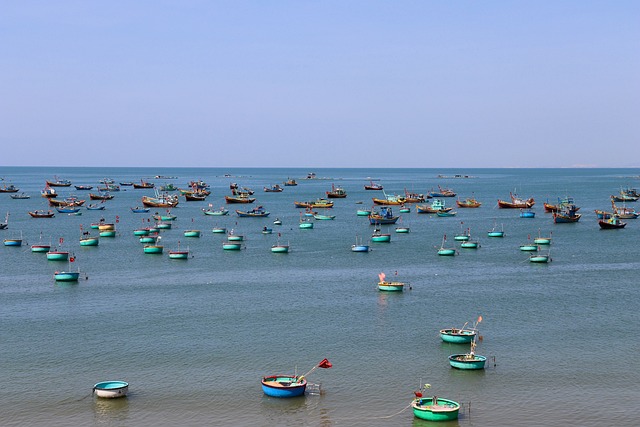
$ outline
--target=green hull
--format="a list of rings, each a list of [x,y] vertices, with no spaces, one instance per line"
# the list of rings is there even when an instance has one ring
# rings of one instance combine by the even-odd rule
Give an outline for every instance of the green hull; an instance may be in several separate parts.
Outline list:
[[[170,251],[169,254],[169,258],[172,259],[188,259],[189,255],[189,252],[187,251]]]
[[[157,236],[141,236],[139,240],[140,243],[155,243],[157,239]]]
[[[99,236],[102,237],[115,237],[116,235],[116,231],[114,230],[107,230],[103,231],[100,231]]]
[[[379,282],[378,284],[378,288],[380,291],[395,292],[403,291],[405,284],[401,282]]]
[[[415,417],[430,421],[449,421],[458,419],[460,404],[456,402],[446,399],[441,399],[439,398],[436,400],[437,404],[433,406],[433,398],[418,398],[413,401],[411,406]]]
[[[137,229],[139,230],[134,230],[134,236],[145,236],[150,234],[150,230],[148,229]]]
[[[312,229],[313,227],[313,223],[309,223],[305,222],[299,224],[299,228],[304,229]]]
[[[390,242],[391,238],[391,236],[389,235],[374,235],[376,236],[372,236],[371,241],[374,242]]]
[[[151,245],[149,245],[144,247],[144,253],[147,254],[161,254],[163,251],[163,246]]]
[[[504,237],[504,232],[500,231],[491,231],[487,233],[488,237]]]
[[[48,252],[47,255],[47,260],[56,261],[67,261],[69,258],[69,253],[67,252],[60,252],[62,253],[54,252]]]
[[[465,241],[460,244],[461,248],[473,249],[477,249],[479,247],[479,243],[478,242],[470,241]]]
[[[226,250],[240,250],[242,246],[240,245],[242,244],[238,243],[226,242],[227,243],[223,243],[223,249]]]
[[[456,255],[456,250],[454,249],[439,249],[438,251],[438,255],[441,256],[452,256]]]
[[[45,253],[50,251],[50,246],[48,245],[33,245],[31,248],[31,252],[36,253]]]
[[[272,245],[271,251],[274,253],[288,253],[289,251],[289,246],[287,245],[274,245],[273,247]]]
[[[410,231],[410,229],[405,227],[399,227],[395,229],[396,234],[397,233],[409,233]]]
[[[80,240],[80,246],[98,246],[99,242],[99,239],[97,238],[86,238]]]
[[[200,237],[201,232],[198,230],[188,230],[184,232],[184,237],[193,237],[197,238]]]
[[[550,257],[548,256],[531,256],[529,259],[530,262],[535,263],[546,263],[550,261]]]
[[[222,227],[212,228],[212,233],[220,234],[222,233],[226,233],[226,228]]]
[[[538,251],[539,249],[538,245],[531,245],[527,244],[525,245],[521,245],[520,248],[521,251],[530,251],[530,252],[534,251]]]
[[[539,245],[550,245],[551,243],[551,239],[549,238],[535,238],[533,242]]]

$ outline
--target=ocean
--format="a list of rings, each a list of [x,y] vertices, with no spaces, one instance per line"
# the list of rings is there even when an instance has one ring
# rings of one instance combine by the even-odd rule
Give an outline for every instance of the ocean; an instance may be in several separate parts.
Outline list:
[[[2,167],[0,186],[11,183],[32,197],[20,201],[0,193],[0,221],[9,212],[9,228],[0,231],[2,239],[23,237],[22,247],[0,246],[0,373],[0,425],[21,427],[84,425],[125,426],[217,425],[222,426],[427,426],[435,424],[415,418],[408,405],[421,384],[430,383],[428,393],[462,403],[459,419],[441,426],[634,426],[640,422],[640,372],[634,355],[640,351],[637,327],[639,309],[640,220],[629,220],[625,230],[599,230],[594,209],[611,210],[610,196],[627,187],[640,187],[638,169],[295,169]],[[112,178],[117,182],[144,180],[186,188],[189,181],[200,179],[210,184],[212,193],[205,202],[181,202],[171,213],[178,216],[171,229],[161,231],[164,255],[146,255],[132,230],[149,225],[154,208],[146,215],[131,212],[151,190],[123,187],[101,212],[81,209],[82,215],[60,214],[50,219],[32,219],[27,212],[49,208],[39,192],[54,176],[97,188],[99,179]],[[391,243],[370,243],[370,253],[350,252],[357,239],[368,243],[374,228],[355,210],[369,207],[382,192],[363,190],[370,180],[383,184],[386,194],[427,193],[439,185],[454,190],[461,199],[473,196],[484,204],[478,209],[458,209],[452,218],[404,212],[398,224],[411,228],[409,234],[394,233],[395,226],[381,226],[391,234]],[[438,330],[474,322],[482,315],[476,352],[489,358],[485,370],[463,371],[450,368],[448,355],[467,352],[469,347],[441,342]],[[326,357],[334,367],[314,371],[307,380],[320,385],[323,392],[289,400],[264,396],[259,379],[264,375],[304,373]],[[292,203],[323,197],[333,184],[347,190],[347,199],[334,199],[333,221],[315,221],[313,230],[298,228],[302,211]],[[238,218],[234,211],[248,205],[224,205],[231,182],[255,190],[256,203],[272,213],[266,218]],[[572,196],[582,215],[578,223],[556,225],[541,204]],[[549,264],[533,264],[518,246],[540,235],[552,237]],[[79,237],[102,217],[117,226],[116,238],[101,237],[98,247],[80,247]],[[535,197],[535,218],[520,218],[518,209],[497,209],[497,202],[514,191],[523,197]],[[127,398],[101,399],[91,395],[94,383],[121,379],[131,384]],[[30,252],[30,245],[43,241],[73,253],[74,264],[47,261],[45,255]],[[223,251],[224,235],[210,232],[217,225],[246,235],[242,251]],[[384,293],[377,290],[378,273],[411,284],[403,293]],[[481,242],[479,250],[461,249],[452,237],[467,228]],[[64,268],[80,269],[82,278],[76,283],[54,282],[53,272]],[[266,193],[262,189],[292,177],[299,183],[279,193]],[[166,252],[179,246],[192,252],[188,260],[170,260]],[[458,256],[442,257],[436,254],[446,235],[446,245],[458,247]],[[74,194],[88,201],[88,192],[72,188],[58,188],[59,198]],[[202,208],[229,208],[230,216],[205,216]],[[288,254],[273,254],[269,248],[279,240],[292,248]],[[505,238],[486,237],[494,225],[505,230]],[[186,229],[201,229],[201,238],[183,237]],[[455,198],[445,198],[447,206],[455,206]],[[260,233],[266,225],[274,234]],[[312,171],[317,179],[304,179]]]

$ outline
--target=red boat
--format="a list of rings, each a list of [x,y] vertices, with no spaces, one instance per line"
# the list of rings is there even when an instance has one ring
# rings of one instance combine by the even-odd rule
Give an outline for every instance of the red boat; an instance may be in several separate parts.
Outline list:
[[[516,195],[512,193],[510,193],[511,202],[506,201],[498,199],[498,208],[524,209],[522,208],[527,209],[533,207],[535,203],[534,198],[522,199]]]

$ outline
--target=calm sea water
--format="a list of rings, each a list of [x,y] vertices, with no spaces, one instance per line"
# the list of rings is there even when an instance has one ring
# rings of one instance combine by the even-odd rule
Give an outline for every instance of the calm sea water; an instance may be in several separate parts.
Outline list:
[[[407,406],[420,383],[431,383],[433,393],[465,404],[458,422],[437,425],[484,426],[631,426],[639,423],[640,375],[636,359],[640,346],[636,329],[640,307],[638,280],[640,223],[630,219],[625,230],[600,231],[593,210],[610,208],[609,196],[624,187],[640,187],[637,169],[524,170],[342,169],[314,170],[321,179],[304,180],[306,169],[181,169],[1,168],[0,174],[32,197],[21,201],[0,193],[0,215],[10,212],[9,229],[0,232],[3,238],[24,236],[23,247],[0,247],[0,373],[0,424],[14,426],[103,425],[107,426],[190,425],[263,426],[426,426],[432,424],[415,419]],[[184,202],[171,211],[178,216],[172,229],[162,232],[164,248],[189,247],[194,257],[184,262],[145,254],[133,232],[150,216],[130,212],[150,190],[121,190],[103,212],[83,210],[81,216],[58,214],[52,219],[31,219],[26,212],[47,207],[39,192],[54,174],[78,184],[96,185],[104,177],[126,182],[161,175],[178,177],[152,181],[184,187],[189,180],[202,179],[211,184],[212,194],[206,202]],[[404,213],[400,222],[412,230],[409,234],[393,234],[390,244],[373,244],[371,253],[351,253],[350,247],[359,237],[368,242],[373,227],[355,212],[381,193],[363,190],[370,178],[379,179],[388,193],[427,192],[439,184],[484,202],[480,209],[459,209],[456,217],[446,218]],[[468,349],[441,342],[437,330],[474,321],[481,314],[479,352],[492,361],[483,372],[451,370],[446,357]],[[303,373],[327,356],[334,368],[314,372],[308,380],[322,384],[323,394],[294,399],[273,399],[262,395],[260,376],[277,373]],[[268,219],[204,216],[201,208],[222,206],[231,181],[256,190],[257,202],[272,213]],[[292,202],[320,198],[334,183],[347,189],[348,198],[335,201],[335,221],[317,221],[313,230],[298,229],[300,211]],[[29,244],[61,241],[77,258],[76,264],[87,278],[76,284],[55,283],[51,274],[62,266],[30,251]],[[554,224],[550,215],[543,213],[542,201],[572,195],[584,215],[578,224]],[[453,235],[468,227],[481,243],[480,250],[462,250],[456,258],[435,255],[445,233],[453,245]],[[518,246],[539,234],[553,236],[551,264],[532,265]],[[79,247],[80,232],[101,217],[117,223],[118,237],[101,239],[99,247]],[[517,210],[496,209],[496,201],[515,189],[522,196],[536,198],[535,219],[520,219]],[[90,396],[94,382],[118,378],[130,382],[130,394],[126,399],[104,400]],[[233,228],[246,235],[246,248],[237,252],[222,251],[223,235],[210,233],[214,226]],[[377,292],[377,274],[393,275],[411,284],[412,289],[396,295]],[[264,193],[261,189],[290,177],[300,182],[281,193]],[[269,248],[279,238],[292,246],[289,254],[272,254]],[[494,225],[503,226],[507,237],[493,240],[485,235]],[[202,229],[200,239],[184,238],[185,229]],[[470,174],[468,179],[441,179],[437,175]],[[75,194],[88,198],[86,192],[58,189],[62,195]],[[273,235],[260,234],[264,225],[274,227]],[[275,216],[283,220],[282,227],[272,226]]]

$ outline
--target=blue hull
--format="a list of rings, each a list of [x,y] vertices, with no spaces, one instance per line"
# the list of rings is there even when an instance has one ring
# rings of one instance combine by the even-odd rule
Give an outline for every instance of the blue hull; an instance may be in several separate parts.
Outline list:
[[[486,360],[486,356],[474,355],[473,359],[465,360],[458,360],[458,358],[468,356],[463,354],[455,354],[448,357],[451,366],[458,369],[465,370],[475,370],[484,369]]]
[[[277,376],[273,376],[262,378],[262,389],[265,394],[272,397],[285,398],[295,397],[303,395],[306,389],[307,381],[303,380],[300,382],[291,382],[296,379],[292,377],[276,375]],[[269,383],[278,384],[274,386],[269,385]]]

